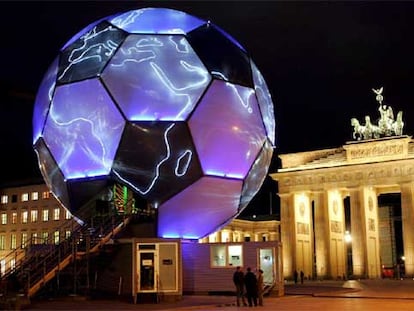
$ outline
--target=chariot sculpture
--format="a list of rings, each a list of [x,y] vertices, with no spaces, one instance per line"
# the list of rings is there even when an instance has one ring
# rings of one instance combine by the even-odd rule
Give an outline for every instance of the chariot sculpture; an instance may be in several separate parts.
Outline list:
[[[351,124],[353,127],[353,139],[360,140],[375,139],[383,137],[395,136],[399,136],[403,134],[404,123],[402,119],[403,112],[399,111],[395,119],[392,107],[383,103],[383,86],[379,89],[372,89],[376,95],[376,99],[379,104],[378,110],[380,114],[380,117],[377,124],[373,124],[371,121],[370,116],[365,116],[365,124],[361,124],[357,118],[351,118]]]

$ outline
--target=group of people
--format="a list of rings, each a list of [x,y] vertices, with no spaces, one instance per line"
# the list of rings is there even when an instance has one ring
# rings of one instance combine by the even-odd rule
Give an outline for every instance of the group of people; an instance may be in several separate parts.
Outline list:
[[[233,275],[233,282],[235,286],[236,290],[236,300],[237,306],[241,306],[240,305],[252,307],[253,306],[263,306],[263,293],[264,289],[263,276],[263,271],[260,269],[257,270],[256,274],[248,267],[245,274],[241,267],[237,266],[235,271]]]

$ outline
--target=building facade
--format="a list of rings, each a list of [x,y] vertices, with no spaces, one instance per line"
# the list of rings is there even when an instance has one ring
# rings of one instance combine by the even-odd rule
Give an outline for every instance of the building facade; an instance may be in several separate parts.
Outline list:
[[[409,136],[402,135],[380,138],[352,141],[338,148],[280,155],[282,168],[270,175],[278,184],[278,191],[281,201],[281,238],[283,246],[284,277],[291,277],[295,270],[303,270],[306,276],[322,278],[336,278],[345,276],[350,269],[354,277],[376,278],[381,276],[385,258],[380,255],[389,244],[380,239],[380,230],[384,223],[379,220],[378,196],[385,194],[396,194],[400,195],[403,250],[405,275],[414,276],[414,140]]]
[[[46,245],[57,244],[62,240],[70,236],[73,226],[77,224],[74,220],[70,212],[63,207],[55,198],[44,183],[32,183],[28,184],[13,186],[0,189],[0,266],[1,274],[5,273],[6,269],[13,269],[16,264],[27,252],[34,245]]]

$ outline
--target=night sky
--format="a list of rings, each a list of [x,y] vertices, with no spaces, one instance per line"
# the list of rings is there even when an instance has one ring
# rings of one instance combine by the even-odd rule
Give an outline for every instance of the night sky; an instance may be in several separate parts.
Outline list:
[[[362,122],[365,115],[370,115],[374,123],[379,116],[377,110],[378,106],[372,89],[383,86],[385,103],[392,106],[395,114],[402,109],[405,126],[404,133],[410,135],[414,133],[414,94],[412,86],[414,70],[414,47],[413,42],[414,20],[414,2],[351,2],[237,1],[74,1],[67,2],[29,1],[2,1],[0,5],[1,19],[0,64],[1,128],[2,135],[1,146],[2,155],[0,184],[40,176],[32,144],[32,132],[31,123],[34,98],[44,73],[63,45],[81,29],[100,18],[120,12],[146,7],[166,7],[180,10],[212,22],[227,31],[247,49],[266,80],[274,101],[277,127],[277,153],[296,152],[317,149],[337,147],[352,139],[351,117],[356,117]],[[266,181],[260,200],[254,204],[265,206],[269,204],[269,191],[275,185]]]

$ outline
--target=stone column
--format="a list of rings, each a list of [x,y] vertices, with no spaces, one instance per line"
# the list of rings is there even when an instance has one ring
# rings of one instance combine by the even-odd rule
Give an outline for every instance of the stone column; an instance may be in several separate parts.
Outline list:
[[[350,232],[352,239],[352,252],[353,274],[356,277],[366,277],[366,247],[365,243],[366,239],[365,224],[365,214],[364,210],[363,197],[362,193],[359,188],[349,188],[350,200],[351,228]]]
[[[328,240],[329,224],[327,212],[327,199],[326,192],[321,191],[314,194],[314,228],[315,246],[316,268],[316,277],[321,278],[326,278],[330,274],[328,261],[329,245]]]
[[[401,186],[401,205],[402,219],[403,241],[404,246],[405,268],[405,275],[410,277],[414,277],[414,188],[414,184],[411,182],[399,185]]]
[[[295,257],[294,248],[295,234],[293,202],[293,195],[289,193],[287,194],[279,194],[280,200],[281,237],[283,253],[283,274],[285,278],[293,277],[293,272],[295,268],[293,260]]]

